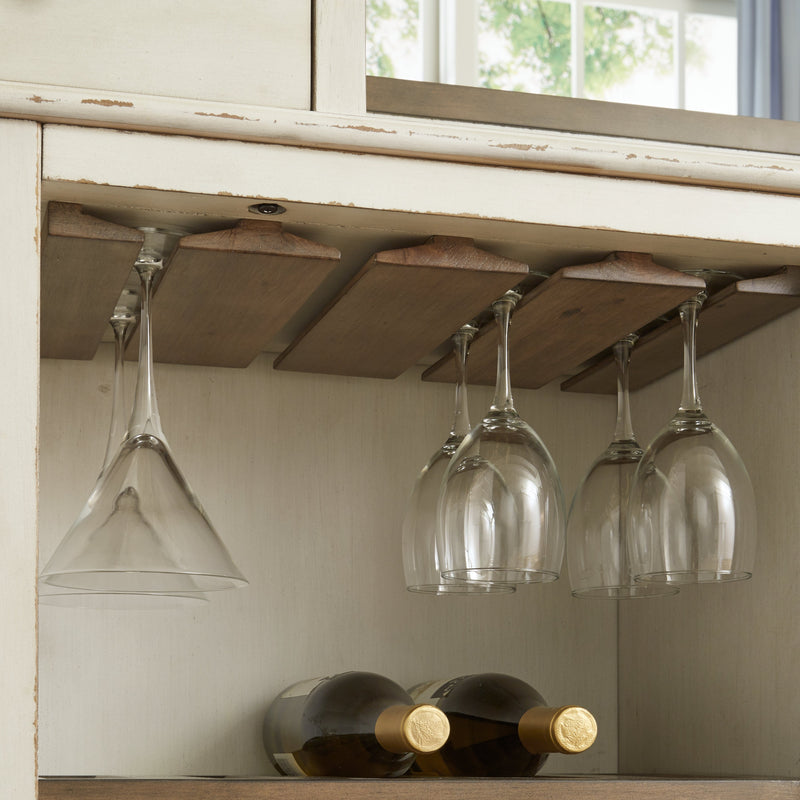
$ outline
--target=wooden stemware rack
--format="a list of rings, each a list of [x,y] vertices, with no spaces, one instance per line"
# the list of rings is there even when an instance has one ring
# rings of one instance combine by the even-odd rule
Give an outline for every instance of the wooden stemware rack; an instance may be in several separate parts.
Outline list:
[[[434,236],[414,246],[377,252],[337,290],[328,285],[341,256],[338,249],[290,234],[274,221],[241,220],[230,229],[183,236],[168,262],[152,301],[156,361],[209,366],[246,367],[311,300],[328,291],[320,312],[275,359],[276,369],[392,379],[438,351],[457,327],[475,318],[484,323],[470,348],[469,382],[492,385],[496,366],[496,339],[488,308],[493,300],[519,284],[525,293],[514,313],[510,340],[512,382],[520,388],[537,388],[570,375],[561,388],[568,391],[614,393],[615,378],[608,348],[627,333],[647,331],[637,346],[631,385],[634,390],[680,367],[683,353],[675,307],[705,287],[701,279],[660,265],[648,254],[616,252],[597,262],[563,267],[547,277],[533,276],[526,264],[479,249],[469,238]],[[46,218],[42,258],[41,357],[92,359],[106,331],[108,319],[127,283],[143,240],[142,232],[89,215],[77,204],[50,202]],[[800,306],[800,267],[786,267],[772,275],[738,281],[710,297],[701,315],[698,351],[701,356]],[[423,372],[425,381],[454,381],[452,359],[447,355]],[[127,351],[135,358],[135,336]]]

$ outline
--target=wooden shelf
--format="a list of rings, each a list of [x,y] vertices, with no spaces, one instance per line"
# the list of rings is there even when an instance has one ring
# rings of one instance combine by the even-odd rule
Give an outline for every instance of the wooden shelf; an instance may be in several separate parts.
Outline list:
[[[773,275],[735,282],[710,297],[700,311],[696,343],[698,356],[704,355],[799,307],[800,303],[800,266],[786,266]],[[676,317],[641,338],[633,350],[630,377],[630,390],[638,389],[682,367],[683,360],[682,331],[679,318]],[[612,356],[607,355],[590,367],[561,384],[561,389],[567,391],[610,394],[616,394],[616,368]]]
[[[125,285],[144,238],[140,231],[105,221],[84,213],[79,204],[51,202],[48,206],[44,227],[41,275],[41,318],[40,351],[43,358],[92,359],[108,326],[109,318]]]
[[[152,307],[154,358],[160,362],[208,366],[247,367],[303,305],[337,265],[341,257],[339,250],[285,232],[277,221],[240,220],[234,228],[182,237],[155,292]],[[134,359],[138,352],[138,336],[133,336],[127,351]]]
[[[364,377],[395,378],[433,351],[457,329],[529,273],[527,265],[480,250],[467,238],[433,236],[423,245],[375,253],[317,318],[276,360],[275,365],[279,369]]]
[[[529,779],[425,779],[405,778],[381,780],[280,778],[246,779],[40,779],[39,784],[39,800],[416,800],[511,800],[639,800],[797,800],[800,796],[800,781],[771,779],[664,778],[603,776],[582,777],[544,777]]]
[[[322,288],[342,260],[339,249],[288,233],[277,221],[241,220],[232,228],[183,236],[155,290],[153,305],[154,353],[156,361],[206,366],[247,367],[291,322],[301,312],[312,298],[323,309],[274,362],[278,369],[392,379],[437,351],[458,327],[478,315],[484,320],[490,303],[515,285],[532,281],[527,264],[480,249],[464,237],[432,236],[424,244],[376,252],[327,304]],[[563,390],[612,394],[616,391],[614,363],[606,351],[620,337],[649,325],[705,286],[699,278],[657,264],[651,255],[616,251],[599,262],[561,268],[525,294],[513,314],[510,338],[511,369],[514,386],[536,389],[589,363],[593,365],[561,384]],[[85,213],[79,205],[51,201],[48,207],[42,262],[41,356],[48,358],[92,359],[107,330],[108,320],[127,282],[144,237],[139,230],[108,222]],[[800,267],[785,267],[775,274],[738,281],[710,298],[700,316],[697,353],[701,356],[800,306]],[[682,366],[681,328],[675,317],[644,336],[634,350],[631,389],[638,388]],[[496,367],[495,325],[489,320],[471,344],[468,371],[470,383],[493,385]],[[449,353],[423,372],[423,380],[454,382],[456,373]],[[137,357],[137,333],[129,340],[128,357]]]
[[[640,328],[705,287],[700,279],[659,265],[647,254],[620,252],[612,254],[600,262],[578,266],[564,267],[524,296],[513,313],[509,341],[512,382],[514,386],[536,389],[571,371],[625,335]],[[493,385],[496,377],[496,338],[493,324],[483,328],[470,347],[468,373],[469,383]],[[455,372],[452,358],[448,355],[422,373],[425,380],[454,382]]]

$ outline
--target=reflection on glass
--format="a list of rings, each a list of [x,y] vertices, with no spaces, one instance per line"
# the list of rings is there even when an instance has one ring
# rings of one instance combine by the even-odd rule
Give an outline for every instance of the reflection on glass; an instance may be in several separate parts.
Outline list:
[[[615,344],[613,351],[617,367],[617,419],[613,440],[594,462],[575,493],[568,518],[567,531],[568,566],[573,597],[615,599],[663,596],[677,593],[677,588],[667,585],[636,583],[630,571],[628,557],[628,500],[633,477],[643,453],[635,437],[631,420],[628,387],[628,373],[631,349],[638,337],[632,334]]]
[[[565,514],[563,493],[554,462],[543,442],[515,410],[508,367],[508,331],[511,311],[522,297],[518,292],[510,291],[492,304],[498,331],[498,364],[496,390],[493,402],[481,421],[465,438],[449,464],[443,480],[439,508],[439,556],[443,577],[475,581],[509,583],[549,582],[559,577],[564,547]]]
[[[512,584],[470,582],[446,579],[441,576],[437,547],[436,535],[438,526],[437,507],[443,476],[453,456],[470,429],[467,401],[466,363],[468,346],[478,329],[473,324],[464,325],[452,338],[457,376],[454,417],[449,437],[434,454],[417,477],[408,505],[403,524],[403,559],[407,590],[437,596],[459,594],[494,593],[510,593],[516,590]]]
[[[756,515],[754,491],[745,466],[728,438],[703,412],[698,393],[695,371],[695,330],[699,308],[703,300],[702,295],[679,306],[684,335],[684,377],[682,398],[678,411],[645,451],[634,478],[630,499],[629,550],[631,569],[637,580],[678,584],[743,580],[751,577],[755,555]]]

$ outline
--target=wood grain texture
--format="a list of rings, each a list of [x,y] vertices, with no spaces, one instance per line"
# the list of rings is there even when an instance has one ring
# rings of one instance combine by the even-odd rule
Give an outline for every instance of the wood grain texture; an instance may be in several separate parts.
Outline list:
[[[147,780],[81,779],[41,780],[39,784],[39,800],[274,800],[431,800],[497,800],[592,800],[794,800],[800,797],[800,782],[785,780],[711,779],[653,779],[634,777],[539,778],[530,779],[423,779],[405,778],[386,780],[273,779],[251,780]]]
[[[377,253],[370,259],[312,324],[276,359],[275,366],[280,369],[366,377],[395,378],[437,347],[458,328],[484,309],[489,303],[527,275],[527,265],[477,249],[469,238],[434,236],[422,245]]]
[[[601,262],[563,268],[526,294],[513,312],[509,338],[512,385],[524,388],[539,388],[584,362],[628,333],[634,331],[703,288],[702,280],[658,265],[648,254],[612,253]],[[494,324],[490,323],[483,328],[470,347],[468,377],[470,383],[491,385],[495,383],[497,342]],[[422,379],[453,382],[456,376],[452,358],[447,356],[426,370]]]
[[[797,123],[674,109],[463,86],[367,76],[367,110],[371,112],[536,128],[655,140],[668,140],[675,142],[800,155]]]
[[[111,314],[129,275],[144,238],[140,231],[99,219],[83,212],[78,204],[51,202],[48,207],[44,225],[44,239],[41,265],[41,357],[49,358],[92,359],[106,329]]]
[[[338,249],[287,233],[278,221],[241,220],[231,229],[182,237],[156,290],[152,306],[155,361],[206,366],[246,367],[304,304],[342,258]],[[132,359],[137,356],[139,336],[131,337],[127,352]]]
[[[800,307],[800,266],[786,266],[773,275],[735,282],[710,297],[700,311],[696,344],[698,357],[705,355]],[[682,327],[677,315],[639,340],[632,352],[632,366],[629,377],[631,390],[639,389],[672,372],[683,367]],[[616,367],[612,356],[606,355],[595,364],[562,383],[563,391],[616,394]]]

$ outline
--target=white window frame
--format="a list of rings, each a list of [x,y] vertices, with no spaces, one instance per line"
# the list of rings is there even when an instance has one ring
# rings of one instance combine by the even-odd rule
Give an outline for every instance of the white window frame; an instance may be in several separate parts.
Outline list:
[[[470,86],[477,86],[477,26],[478,0],[420,0],[421,35],[423,54],[423,79],[427,81]],[[694,13],[736,17],[736,0],[559,0],[571,4],[571,51],[572,97],[584,98],[584,32],[583,28],[584,6],[592,2],[601,2],[620,7],[638,7],[673,11],[676,15],[674,46],[674,62],[677,108],[686,109],[685,23],[687,14]]]

